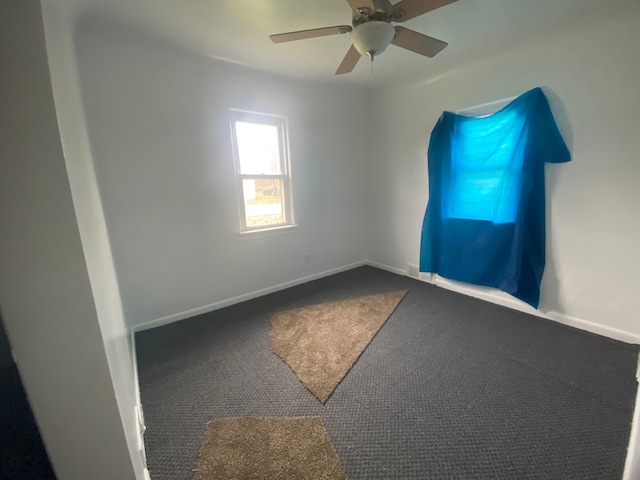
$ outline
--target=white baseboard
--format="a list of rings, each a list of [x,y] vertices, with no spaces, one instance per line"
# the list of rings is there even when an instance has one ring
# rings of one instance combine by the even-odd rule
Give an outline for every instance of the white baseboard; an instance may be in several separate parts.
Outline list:
[[[495,289],[484,287],[470,286],[466,284],[446,279],[435,275],[420,273],[419,277],[410,277],[446,289],[536,316],[631,344],[640,344],[640,335],[590,321],[555,311],[543,312],[532,307]],[[367,265],[399,275],[407,276],[409,271],[370,260],[365,260],[325,271],[224,300],[142,323],[131,327],[133,333],[164,325],[229,306],[321,278],[362,266]]]
[[[421,273],[420,277],[410,276],[412,278],[436,285],[440,287],[519,311],[550,320],[586,331],[628,343],[635,344],[640,344],[640,335],[559,312],[551,311],[546,312],[535,309],[529,305],[514,298],[498,290],[486,287],[470,286],[466,284],[446,279],[439,276]],[[367,261],[368,265],[402,275],[408,275],[408,271],[371,261]]]
[[[632,344],[640,344],[640,335],[629,332],[612,327],[600,324],[576,317],[569,315],[553,311],[547,311],[544,317],[557,322],[613,339]]]
[[[402,269],[393,267],[373,261],[367,260],[365,263],[370,266],[383,270],[400,275],[407,275],[407,271]]]
[[[367,264],[367,261],[361,261],[300,278],[238,296],[167,316],[142,323],[131,327],[131,331],[134,333],[164,325],[205,313],[223,308],[288,288],[315,280],[338,273],[353,269]],[[401,270],[401,274],[405,274]]]

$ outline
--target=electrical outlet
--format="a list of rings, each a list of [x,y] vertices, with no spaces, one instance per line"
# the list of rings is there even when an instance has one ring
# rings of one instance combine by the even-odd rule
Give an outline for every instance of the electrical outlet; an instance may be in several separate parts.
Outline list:
[[[311,254],[307,253],[305,253],[304,256],[304,263],[306,264],[310,264],[311,260]]]
[[[408,276],[415,278],[420,278],[420,274],[418,265],[416,265],[408,263],[407,265],[408,269],[407,267]]]

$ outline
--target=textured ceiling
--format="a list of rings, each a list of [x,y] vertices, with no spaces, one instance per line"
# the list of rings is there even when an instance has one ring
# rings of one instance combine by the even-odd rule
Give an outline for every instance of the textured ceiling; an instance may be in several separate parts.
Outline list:
[[[512,44],[528,42],[580,24],[605,21],[607,16],[621,15],[629,9],[638,7],[639,0],[461,0],[402,24],[407,27],[448,42],[449,46],[435,58],[429,59],[391,45],[375,62],[372,73],[368,59],[362,58],[352,73],[338,77],[332,75],[351,44],[348,34],[275,45],[268,39],[269,34],[351,23],[351,11],[345,0],[63,0],[74,17],[81,20],[97,21],[120,28],[129,28],[196,53],[290,76],[325,81],[383,86],[396,82],[404,83],[427,80],[466,63],[497,52]]]

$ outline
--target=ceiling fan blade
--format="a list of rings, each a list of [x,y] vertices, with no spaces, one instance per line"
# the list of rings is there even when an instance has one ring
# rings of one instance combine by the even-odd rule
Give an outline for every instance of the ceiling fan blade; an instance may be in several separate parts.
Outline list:
[[[352,27],[348,25],[342,25],[340,26],[336,26],[319,28],[285,33],[270,35],[270,38],[273,43],[279,43],[305,39],[347,33],[351,32]]]
[[[390,42],[395,45],[428,57],[433,57],[446,47],[449,43],[422,34],[417,32],[400,26],[396,26],[396,37]]]
[[[376,11],[374,0],[347,0],[353,11],[356,12],[358,11],[358,8],[364,7],[369,8],[370,12],[373,13]]]
[[[361,56],[354,46],[352,45],[348,51],[340,65],[335,73],[337,75],[348,73],[352,71],[355,67]]]
[[[416,17],[456,1],[457,0],[403,0],[393,6],[390,12],[390,15],[394,22],[402,22]]]

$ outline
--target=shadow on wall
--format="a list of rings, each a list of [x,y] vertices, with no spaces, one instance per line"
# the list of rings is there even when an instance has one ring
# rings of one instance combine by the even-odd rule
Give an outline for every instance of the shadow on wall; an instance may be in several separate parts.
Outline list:
[[[13,359],[9,342],[8,337],[6,333],[3,320],[0,314],[0,369],[7,367],[13,363]]]
[[[557,169],[571,167],[571,162],[567,164],[546,164],[545,169],[545,182],[546,196],[545,200],[546,210],[546,262],[541,289],[540,303],[539,310],[545,312],[555,311],[560,312],[564,311],[561,301],[561,284],[557,273],[555,252],[552,240],[554,236],[552,231],[554,224],[553,220],[552,201],[556,194],[558,183]],[[573,130],[570,123],[567,110],[560,97],[547,87],[543,87],[543,92],[547,98],[558,128],[572,156],[573,163]]]
[[[43,443],[16,365],[13,360],[10,346],[1,315],[0,317],[0,479],[28,479],[55,480],[55,475]]]
[[[542,90],[547,98],[558,128],[570,152],[573,153],[573,130],[569,120],[568,112],[560,97],[547,87],[543,87]]]

